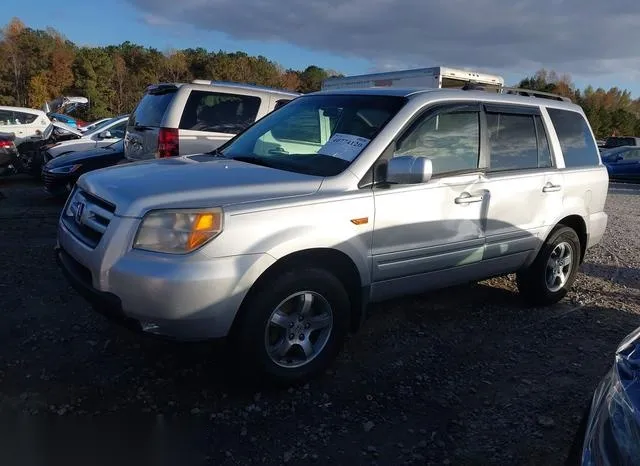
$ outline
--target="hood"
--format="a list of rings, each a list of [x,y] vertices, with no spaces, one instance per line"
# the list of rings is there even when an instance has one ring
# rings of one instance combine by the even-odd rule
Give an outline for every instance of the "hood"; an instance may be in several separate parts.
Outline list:
[[[159,159],[123,164],[88,173],[80,177],[77,185],[101,198],[116,205],[116,215],[134,217],[141,217],[147,210],[161,208],[188,208],[224,206],[252,201],[263,201],[271,199],[310,195],[318,190],[322,182],[322,177],[290,172],[238,161],[207,156],[184,156],[175,158]]]
[[[62,96],[57,98],[50,101],[44,103],[41,109],[47,113],[52,112],[58,112],[65,108],[69,107],[74,108],[79,105],[84,105],[89,102],[88,98],[79,96]]]
[[[62,122],[58,121],[52,121],[51,124],[53,126],[59,128],[76,135],[78,136],[82,136],[83,134],[82,132],[75,128]]]
[[[118,152],[123,153],[122,149],[119,152],[115,146],[113,147],[107,147],[99,148],[83,151],[72,152],[67,154],[63,154],[52,159],[45,165],[45,168],[50,169],[81,163],[89,159],[104,156],[115,156]]]

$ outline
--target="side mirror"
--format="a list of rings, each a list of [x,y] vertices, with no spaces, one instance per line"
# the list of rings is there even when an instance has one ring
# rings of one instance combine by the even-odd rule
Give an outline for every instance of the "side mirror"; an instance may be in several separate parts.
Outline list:
[[[98,136],[100,139],[111,138],[112,136],[109,130],[106,130],[99,133]]]
[[[394,184],[418,184],[427,182],[431,179],[433,172],[432,162],[429,158],[417,156],[400,156],[389,159],[387,166],[386,182]]]

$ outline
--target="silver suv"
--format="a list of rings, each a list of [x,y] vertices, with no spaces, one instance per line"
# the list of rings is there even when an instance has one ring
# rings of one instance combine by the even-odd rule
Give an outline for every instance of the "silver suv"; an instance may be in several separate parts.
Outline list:
[[[130,161],[168,157],[209,151],[218,147],[271,111],[287,103],[300,94],[252,85],[200,80],[196,80],[189,84],[160,84],[149,86],[135,109],[131,114],[126,127],[125,142],[125,157]]]
[[[360,327],[368,303],[515,272],[520,292],[533,305],[549,305],[562,299],[572,285],[587,250],[601,240],[608,220],[604,209],[609,179],[582,108],[560,98],[459,90],[380,89],[328,91],[305,95],[276,110],[214,152],[107,168],[83,175],[67,201],[59,222],[57,257],[70,282],[104,314],[139,331],[180,339],[227,338],[249,373],[280,382],[296,382],[322,371],[335,358],[348,332]]]

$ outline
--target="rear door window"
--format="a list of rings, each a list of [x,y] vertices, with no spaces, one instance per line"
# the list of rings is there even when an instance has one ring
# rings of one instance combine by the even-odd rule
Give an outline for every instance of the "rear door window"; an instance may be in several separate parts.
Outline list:
[[[15,116],[16,120],[20,122],[20,124],[30,124],[36,121],[38,115],[30,113],[20,112],[15,112]]]
[[[130,116],[129,123],[130,126],[139,126],[160,127],[165,113],[171,101],[175,95],[176,90],[172,89],[159,93],[146,93]]]
[[[515,114],[487,113],[487,123],[490,152],[490,169],[494,171],[531,169],[538,168],[538,147],[536,130],[534,122],[533,115]]]
[[[566,168],[571,168],[593,166],[599,165],[599,153],[590,131],[588,124],[585,119],[580,113],[566,110],[548,108],[547,110],[557,133],[564,158]]]
[[[231,134],[238,134],[255,122],[261,102],[259,97],[226,93],[220,93],[204,91],[191,91],[182,115],[179,127],[180,129],[196,131],[217,132]]]

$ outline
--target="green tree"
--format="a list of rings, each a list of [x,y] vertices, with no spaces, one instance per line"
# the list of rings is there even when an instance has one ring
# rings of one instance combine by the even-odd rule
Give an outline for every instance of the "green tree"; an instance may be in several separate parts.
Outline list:
[[[114,100],[114,92],[110,85],[113,77],[113,63],[111,57],[104,49],[98,48],[83,48],[78,51],[76,60],[74,64],[74,73],[76,77],[75,86],[78,91],[84,96],[88,98],[90,103],[88,108],[82,111],[85,118],[91,120],[114,114],[114,109],[112,104]]]
[[[300,78],[301,84],[298,90],[303,93],[307,93],[316,91],[320,90],[323,81],[328,78],[328,74],[326,70],[314,65],[309,66],[301,73]]]

